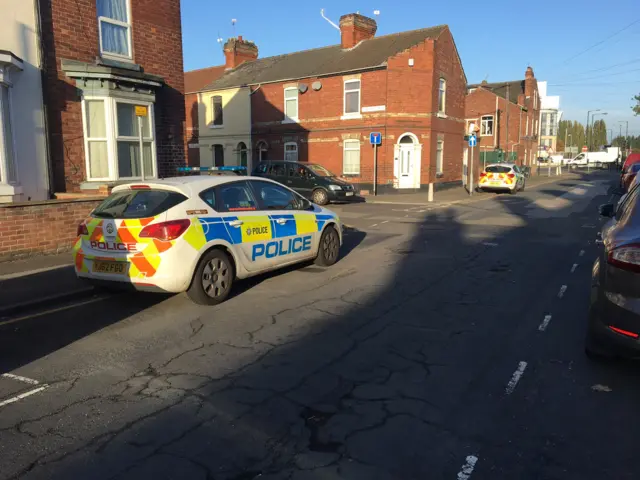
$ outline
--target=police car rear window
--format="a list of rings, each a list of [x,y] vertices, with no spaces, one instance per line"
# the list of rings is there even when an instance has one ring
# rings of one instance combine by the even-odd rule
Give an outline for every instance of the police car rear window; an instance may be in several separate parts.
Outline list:
[[[506,166],[488,166],[490,167],[486,167],[486,172],[489,173],[509,173],[511,170],[511,168]]]
[[[134,191],[117,192],[106,199],[93,211],[92,216],[99,218],[106,218],[129,219],[146,218],[158,215],[179,204],[187,199],[187,197],[177,192],[162,190],[138,190]]]

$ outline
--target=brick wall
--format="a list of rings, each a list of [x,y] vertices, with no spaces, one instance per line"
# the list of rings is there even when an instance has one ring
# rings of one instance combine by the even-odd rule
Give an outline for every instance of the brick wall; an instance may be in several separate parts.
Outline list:
[[[54,200],[42,202],[17,203],[6,205],[0,205],[0,262],[37,255],[63,253],[70,250],[75,242],[77,226],[103,199],[92,198],[79,200]]]
[[[39,0],[42,18],[42,38],[45,52],[43,66],[45,75],[43,87],[49,124],[51,158],[54,175],[54,187],[57,192],[77,191],[86,177],[83,133],[80,96],[73,82],[61,70],[61,58],[92,63],[99,54],[98,26],[95,0]],[[185,164],[184,133],[185,114],[180,12],[180,0],[136,0],[131,2],[132,18],[132,41],[134,62],[141,65],[145,72],[162,76],[167,83],[156,94],[156,105],[155,112],[157,157],[160,174],[173,173],[177,165]]]

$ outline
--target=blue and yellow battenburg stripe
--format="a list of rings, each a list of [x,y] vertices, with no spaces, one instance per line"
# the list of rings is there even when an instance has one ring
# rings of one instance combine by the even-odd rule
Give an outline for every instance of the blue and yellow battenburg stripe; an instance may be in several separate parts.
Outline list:
[[[255,215],[244,215],[217,217],[191,217],[191,226],[182,238],[197,251],[213,240],[223,240],[230,244],[239,244],[283,238],[311,233],[322,230],[328,221],[337,220],[336,215],[300,212],[289,214]],[[233,225],[238,221],[242,221],[241,225]]]

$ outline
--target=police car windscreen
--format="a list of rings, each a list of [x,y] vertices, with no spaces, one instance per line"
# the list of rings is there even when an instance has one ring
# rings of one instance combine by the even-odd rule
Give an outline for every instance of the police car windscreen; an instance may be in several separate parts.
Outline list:
[[[488,173],[508,173],[511,171],[511,167],[505,166],[488,166],[490,167],[486,167],[485,171]]]
[[[177,192],[161,190],[138,190],[134,191],[118,192],[113,194],[102,202],[93,212],[92,216],[100,218],[114,218],[131,219],[152,217],[158,215],[186,200],[187,197]]]

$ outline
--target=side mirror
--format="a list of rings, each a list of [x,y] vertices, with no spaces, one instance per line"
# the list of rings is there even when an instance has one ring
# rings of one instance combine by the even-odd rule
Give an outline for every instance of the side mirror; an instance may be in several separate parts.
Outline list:
[[[611,204],[604,204],[599,207],[599,212],[600,216],[611,218],[614,217],[615,213],[615,205],[610,203]]]
[[[309,210],[313,205],[308,199],[304,198],[300,198],[300,205],[302,210]]]

